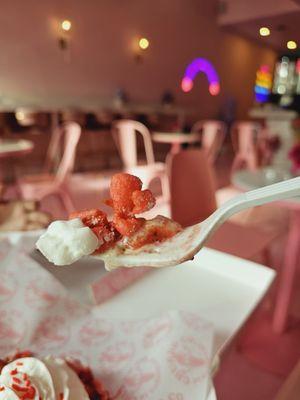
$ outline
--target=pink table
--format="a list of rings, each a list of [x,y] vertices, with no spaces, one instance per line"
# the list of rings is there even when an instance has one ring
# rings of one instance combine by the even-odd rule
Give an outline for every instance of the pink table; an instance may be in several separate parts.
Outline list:
[[[282,333],[287,329],[288,313],[292,292],[300,251],[300,187],[299,190],[299,196],[289,200],[280,201],[280,206],[290,209],[290,222],[288,238],[286,245],[281,275],[278,284],[278,288],[275,302],[275,306],[273,318],[273,328],[275,333]],[[246,170],[235,172],[232,177],[232,183],[237,187],[243,190],[251,190],[286,179],[290,178],[291,174],[287,171],[277,170],[270,168],[266,168],[254,172]]]
[[[155,142],[163,143],[167,143],[171,144],[171,153],[175,154],[179,152],[181,148],[181,144],[188,143],[195,143],[200,142],[200,135],[196,133],[187,133],[167,132],[154,132],[152,135],[152,140]]]

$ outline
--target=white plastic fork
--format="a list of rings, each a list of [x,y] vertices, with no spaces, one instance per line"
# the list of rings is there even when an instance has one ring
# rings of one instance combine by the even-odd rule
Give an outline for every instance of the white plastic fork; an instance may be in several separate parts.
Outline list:
[[[119,267],[136,267],[140,266],[161,267],[176,265],[193,258],[195,254],[199,252],[209,238],[218,228],[224,222],[234,214],[249,208],[284,199],[288,199],[296,196],[300,196],[300,177],[298,177],[243,193],[225,203],[220,207],[209,217],[200,223],[187,228],[182,231],[170,239],[156,245],[149,245],[133,251],[129,251],[119,255],[110,256],[103,255],[95,256],[104,260],[106,268],[109,270]]]

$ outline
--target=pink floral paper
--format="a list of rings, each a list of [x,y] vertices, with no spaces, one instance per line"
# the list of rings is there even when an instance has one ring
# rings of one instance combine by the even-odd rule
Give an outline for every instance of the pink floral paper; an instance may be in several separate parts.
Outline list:
[[[206,398],[209,383],[212,340],[212,326],[194,314],[181,311],[171,311],[156,318],[141,320],[109,320],[101,316],[101,306],[92,307],[78,303],[55,278],[24,253],[11,247],[6,243],[0,243],[0,357],[17,350],[30,350],[39,355],[50,354],[77,358],[91,367],[96,377],[100,378],[115,399],[126,400],[200,400]]]

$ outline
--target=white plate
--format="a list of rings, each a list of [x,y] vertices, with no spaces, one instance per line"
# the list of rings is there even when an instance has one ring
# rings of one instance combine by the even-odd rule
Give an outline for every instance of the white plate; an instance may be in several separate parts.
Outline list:
[[[213,323],[215,330],[215,337],[213,351],[213,355],[219,354],[226,345],[236,334],[269,288],[275,276],[275,272],[271,269],[258,264],[210,249],[204,248],[193,260],[178,266],[155,270],[122,291],[114,297],[99,306],[104,318],[145,318],[157,315],[171,309],[179,309],[195,312],[203,318]],[[79,300],[88,301],[88,284],[106,274],[101,263],[89,258],[81,260],[72,267],[54,267],[46,264],[36,253],[34,257],[67,286]],[[212,400],[217,398],[212,387],[208,398]]]
[[[204,248],[195,256],[194,260],[174,267],[158,269],[154,270],[104,303],[99,305],[104,316],[111,317],[138,318],[151,317],[171,309],[179,309],[196,312],[203,318],[213,323],[215,328],[214,354],[218,353],[225,344],[234,336],[250,315],[270,286],[275,276],[274,270],[252,262],[210,249]],[[91,294],[89,285],[107,274],[101,261],[91,258],[85,258],[77,262],[73,266],[55,267],[46,261],[42,255],[35,251],[32,256],[67,287],[80,302],[91,302]],[[34,246],[35,239],[39,236],[38,231],[24,234],[12,234],[10,238],[12,242],[20,244],[25,243],[28,236],[28,244]]]
[[[7,239],[10,243],[14,245],[18,243],[22,240],[28,240],[33,242],[45,232],[45,230],[40,229],[42,230],[22,231],[10,231],[0,232],[0,239]]]
[[[175,267],[154,270],[104,303],[98,306],[104,317],[115,318],[144,318],[151,317],[172,309],[179,309],[195,312],[203,318],[213,323],[215,334],[213,352],[214,356],[220,352],[239,330],[269,288],[275,276],[275,272],[267,267],[204,247],[196,256],[194,260]],[[89,284],[107,274],[102,263],[91,258],[82,259],[73,266],[55,267],[46,262],[44,258],[36,251],[33,257],[52,273],[82,302],[88,302]],[[36,231],[26,233],[18,232],[8,234],[10,241],[19,245],[27,239],[33,243],[35,238],[41,233]],[[210,395],[214,398],[214,392]]]

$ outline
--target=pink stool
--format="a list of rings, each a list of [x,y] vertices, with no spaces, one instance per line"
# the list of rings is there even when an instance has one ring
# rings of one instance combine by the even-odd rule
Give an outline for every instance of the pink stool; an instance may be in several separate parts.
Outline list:
[[[170,177],[171,207],[171,212],[172,218],[184,226],[195,224],[203,220],[215,211],[216,207],[215,188],[214,172],[208,161],[204,150],[186,150],[176,154],[170,154],[167,159],[168,170]],[[212,248],[244,258],[250,259],[260,253],[264,253],[268,246],[274,238],[274,233],[262,231],[258,229],[246,227],[230,222],[226,222],[208,244]]]

